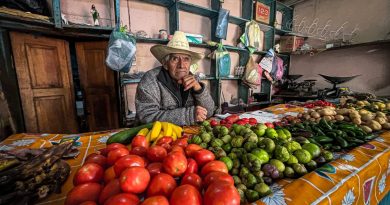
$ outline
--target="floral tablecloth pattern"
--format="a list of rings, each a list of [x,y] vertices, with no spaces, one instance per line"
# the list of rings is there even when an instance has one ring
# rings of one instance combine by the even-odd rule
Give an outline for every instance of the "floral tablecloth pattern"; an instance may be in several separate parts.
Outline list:
[[[273,193],[252,204],[262,205],[323,204],[338,204],[343,205],[362,204],[366,205],[371,204],[376,204],[390,191],[390,132],[384,132],[379,137],[372,141],[356,148],[346,153],[336,153],[337,160],[335,160],[298,179],[283,179],[275,183],[271,186]],[[62,194],[53,194],[44,200],[37,203],[38,204],[52,205],[63,204],[67,193],[73,186],[72,182],[73,176],[76,171],[83,163],[87,155],[95,152],[100,149],[105,147],[105,143],[108,138],[121,130],[113,130],[109,131],[67,135],[63,134],[31,134],[25,133],[12,135],[0,143],[0,150],[8,149],[27,148],[38,148],[51,146],[51,142],[57,142],[64,138],[73,137],[80,137],[78,141],[80,146],[80,154],[74,159],[66,160],[71,166],[71,172],[70,176],[62,188]],[[271,112],[275,112],[279,114],[283,114],[287,112],[302,112],[303,108],[278,105],[265,109]]]

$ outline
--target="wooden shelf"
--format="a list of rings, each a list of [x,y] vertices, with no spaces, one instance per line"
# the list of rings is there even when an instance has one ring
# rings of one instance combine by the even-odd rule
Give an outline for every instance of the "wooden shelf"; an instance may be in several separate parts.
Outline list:
[[[178,1],[178,7],[180,10],[195,14],[207,17],[212,18],[216,17],[218,14],[218,12],[214,10],[196,5],[189,3],[188,3],[184,1]]]
[[[175,2],[171,0],[142,0],[142,2],[149,3],[149,4],[153,4],[166,7],[169,7]]]
[[[169,41],[164,39],[148,38],[136,37],[136,41],[140,43],[150,43],[163,44],[167,44],[168,42]]]
[[[275,28],[275,34],[283,36],[284,35],[290,34],[292,31],[291,30],[287,30]]]
[[[246,23],[247,22],[249,22],[249,20],[238,17],[233,16],[229,16],[229,23],[230,23],[238,25],[242,25]]]

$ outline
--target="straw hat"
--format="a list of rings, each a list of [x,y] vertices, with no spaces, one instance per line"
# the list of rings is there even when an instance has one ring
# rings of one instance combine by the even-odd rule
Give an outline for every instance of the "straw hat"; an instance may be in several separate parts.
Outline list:
[[[153,46],[150,50],[153,55],[157,59],[161,62],[162,62],[163,58],[169,54],[175,53],[184,54],[190,55],[192,60],[191,64],[193,64],[203,58],[203,54],[201,53],[195,52],[190,50],[189,44],[186,37],[184,32],[180,31],[175,31],[175,32],[172,38],[168,43],[167,45],[157,45]]]

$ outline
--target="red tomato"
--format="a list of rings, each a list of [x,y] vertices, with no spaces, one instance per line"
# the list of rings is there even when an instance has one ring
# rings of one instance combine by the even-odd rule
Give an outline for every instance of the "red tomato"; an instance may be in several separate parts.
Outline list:
[[[162,163],[160,162],[154,162],[149,164],[148,163],[147,167],[146,167],[149,172],[151,176],[152,177],[160,173],[162,173]]]
[[[148,171],[144,168],[140,167],[130,167],[123,171],[121,175],[120,176],[120,184],[122,191],[130,193],[134,193],[137,194],[141,193],[146,190],[147,186],[149,183],[150,179],[150,175]]]
[[[189,157],[193,157],[193,155],[194,155],[196,151],[203,149],[202,147],[196,144],[189,144],[185,149],[186,156]]]
[[[99,183],[103,178],[103,168],[99,165],[95,163],[90,163],[83,165],[76,173],[73,179],[73,183],[75,186],[78,185],[86,183],[90,183],[95,182]]]
[[[274,124],[272,123],[267,122],[263,124],[269,128],[274,128]]]
[[[166,197],[162,196],[152,196],[154,197],[150,197],[145,200],[141,205],[169,205],[169,203]]]
[[[100,194],[99,200],[99,204],[104,204],[105,201],[109,198],[120,193],[121,193],[120,183],[118,179],[113,179],[115,180],[111,180],[103,189]]]
[[[105,184],[106,184],[112,180],[116,178],[116,173],[115,175],[114,167],[113,166],[109,167],[109,168],[105,170],[104,175],[104,180]]]
[[[216,205],[223,204],[236,205],[240,205],[240,196],[234,185],[231,184],[227,182],[217,181],[219,182],[212,183],[207,189],[204,195],[203,200],[203,204],[206,205]]]
[[[167,156],[167,152],[166,149],[160,146],[153,146],[149,148],[147,152],[147,157],[150,161],[155,162],[159,162],[163,161],[166,156]]]
[[[156,145],[160,145],[165,143],[170,144],[173,142],[173,138],[168,136],[166,136],[161,138],[157,141]]]
[[[93,153],[89,155],[88,155],[84,163],[85,164],[90,163],[92,163],[90,162],[95,163],[99,165],[103,168],[105,168],[107,165],[107,158],[104,156],[99,154]]]
[[[179,139],[178,139],[172,143],[172,146],[177,145],[183,148],[184,149],[188,144],[188,139],[187,137],[183,137]]]
[[[138,205],[139,203],[139,199],[136,195],[127,193],[121,193],[119,194],[109,198],[104,204],[105,205]]]
[[[130,154],[139,155],[137,156],[145,157],[147,152],[147,148],[143,147],[134,147],[130,150]]]
[[[234,185],[234,181],[232,177],[227,173],[222,172],[218,171],[213,171],[206,175],[203,182],[203,186],[206,188],[211,184],[214,182],[219,181],[225,181],[233,185]]]
[[[194,173],[191,173],[186,175],[182,178],[181,185],[188,184],[192,185],[198,189],[199,190],[201,190],[202,186],[202,180],[199,175],[198,175]]]
[[[257,122],[256,118],[249,118],[249,123],[252,124],[257,124]]]
[[[148,148],[149,146],[149,145],[148,141],[147,141],[145,136],[140,135],[136,135],[132,140],[131,147],[143,147]]]
[[[135,155],[126,155],[117,160],[114,165],[114,169],[116,176],[119,176],[122,172],[124,170],[127,168],[132,167],[136,167],[134,166],[141,167],[145,167],[145,163],[143,159],[139,156]]]
[[[170,153],[177,151],[183,154],[184,156],[185,154],[184,150],[181,146],[175,145],[173,145],[171,149]]]
[[[102,155],[106,157],[107,157],[108,152],[109,152],[107,148],[102,148],[104,149],[99,149],[97,153]]]
[[[97,205],[97,203],[93,201],[87,201],[80,204],[81,205]]]
[[[215,159],[215,155],[210,151],[205,149],[201,149],[201,150],[196,151],[194,155],[194,158],[199,166],[202,166],[207,163],[214,160]]]
[[[202,167],[201,174],[202,176],[206,176],[209,173],[213,171],[218,171],[226,173],[228,173],[228,170],[226,164],[224,162],[216,160],[209,162]]]
[[[211,126],[214,127],[218,125],[218,122],[215,120],[211,120],[210,123]]]
[[[236,122],[236,124],[241,125],[245,125],[247,123],[245,122],[240,120]]]
[[[65,205],[78,205],[84,202],[88,201],[92,201],[97,202],[99,197],[99,195],[102,189],[101,185],[97,183],[85,183],[87,184],[82,184],[74,187],[68,192],[67,197],[65,201]]]
[[[162,143],[164,144],[158,145],[166,149],[167,152],[170,152],[172,147],[171,145],[167,143]]]
[[[166,157],[165,158],[163,162],[163,170],[167,173],[174,177],[181,176],[186,171],[187,167],[187,160],[184,154],[179,152],[172,152]]]
[[[122,144],[118,143],[114,143],[107,145],[106,150],[107,148],[107,153],[118,148],[126,148],[126,146]]]
[[[171,176],[167,174],[163,173],[160,173],[153,177],[148,187],[147,192],[147,197],[161,195],[168,197],[170,197],[170,196],[177,185],[175,179]]]
[[[198,166],[195,160],[191,158],[187,159],[187,168],[185,172],[185,176],[187,174],[193,173],[197,174],[198,172]]]
[[[170,205],[200,205],[202,204],[202,200],[201,196],[199,192],[194,186],[187,184],[186,184],[178,187],[174,190],[170,199]]]
[[[129,150],[126,148],[118,148],[114,150],[113,150],[108,153],[107,162],[109,166],[110,164],[110,166],[114,164],[118,159],[126,155],[129,155]]]

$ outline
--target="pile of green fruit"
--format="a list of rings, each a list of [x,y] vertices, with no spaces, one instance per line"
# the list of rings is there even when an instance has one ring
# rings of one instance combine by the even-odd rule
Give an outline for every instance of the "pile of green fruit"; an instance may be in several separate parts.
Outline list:
[[[212,127],[207,123],[203,123],[200,129],[200,133],[192,137],[188,142],[197,144],[214,152],[217,159],[225,163],[234,179],[235,185],[239,192],[243,203],[256,201],[258,199],[271,193],[269,185],[276,180],[283,178],[295,178],[301,176],[314,169],[321,164],[332,160],[333,156],[331,152],[322,150],[316,145],[307,140],[303,140],[299,143],[293,140],[289,131],[283,128],[275,128],[268,127],[261,123],[254,126],[233,124],[230,129],[224,126],[219,126]]]

